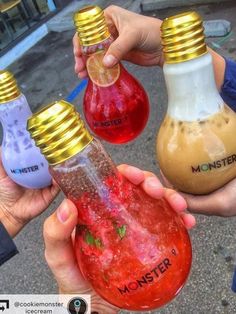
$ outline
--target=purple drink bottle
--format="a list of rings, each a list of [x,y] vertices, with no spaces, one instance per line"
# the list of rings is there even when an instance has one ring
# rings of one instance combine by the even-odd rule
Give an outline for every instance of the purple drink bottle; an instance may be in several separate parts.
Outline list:
[[[27,121],[28,117],[32,115],[32,113],[25,97],[20,91],[18,87],[15,79],[9,71],[0,71],[0,120],[3,126],[2,161],[3,165],[9,177],[15,182],[23,187],[37,189],[46,187],[51,184],[51,177],[48,171],[48,164],[45,158],[40,152],[39,148],[35,146],[34,142],[30,137],[30,135],[26,129]]]

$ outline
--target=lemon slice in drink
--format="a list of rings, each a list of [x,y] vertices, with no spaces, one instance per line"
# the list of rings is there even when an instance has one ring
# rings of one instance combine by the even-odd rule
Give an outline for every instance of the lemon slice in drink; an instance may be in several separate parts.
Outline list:
[[[119,77],[120,75],[120,68],[119,64],[115,65],[114,67],[110,68],[105,67],[102,62],[105,53],[106,52],[103,51],[96,53],[91,56],[87,59],[87,63],[86,63],[88,74],[91,80],[97,85],[102,87],[106,87],[111,85],[115,83]]]

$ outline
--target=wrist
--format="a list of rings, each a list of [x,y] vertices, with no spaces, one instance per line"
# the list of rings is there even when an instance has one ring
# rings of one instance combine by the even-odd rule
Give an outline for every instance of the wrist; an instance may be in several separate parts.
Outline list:
[[[13,238],[19,233],[24,226],[25,224],[16,220],[11,214],[1,209],[0,210],[0,221],[4,226],[10,236]]]

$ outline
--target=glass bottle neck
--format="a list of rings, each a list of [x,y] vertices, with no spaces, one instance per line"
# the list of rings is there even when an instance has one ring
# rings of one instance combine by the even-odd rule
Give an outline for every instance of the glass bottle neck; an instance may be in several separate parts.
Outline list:
[[[108,197],[109,191],[108,186],[111,180],[115,183],[116,189],[119,181],[119,174],[116,167],[98,140],[94,139],[90,144],[85,147],[82,151],[62,163],[50,167],[50,172],[66,196],[73,201],[76,202],[84,195],[87,197],[103,199]]]
[[[22,93],[20,96],[13,100],[2,104],[0,104],[0,120],[3,125],[3,127],[6,125],[10,125],[12,126],[20,124],[26,124],[28,118],[32,113],[25,97]]]
[[[167,114],[173,118],[178,120],[193,121],[200,119],[204,119],[218,112],[222,109],[224,103],[217,89],[215,82],[211,55],[208,53],[200,57],[186,62],[174,64],[165,64],[163,69],[168,93],[168,105]]]
[[[99,43],[93,45],[87,46],[82,46],[82,54],[86,57],[87,55],[87,57],[97,52],[104,50],[104,51],[108,50],[109,47],[113,41],[113,39],[111,35],[110,37],[103,41]]]

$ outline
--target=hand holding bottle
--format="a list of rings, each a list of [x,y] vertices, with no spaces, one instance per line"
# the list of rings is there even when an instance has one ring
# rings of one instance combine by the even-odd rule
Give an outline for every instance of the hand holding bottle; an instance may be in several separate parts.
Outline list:
[[[48,165],[44,157],[35,145],[26,129],[27,118],[32,114],[31,110],[26,98],[20,90],[16,80],[12,73],[6,70],[0,71],[0,121],[3,129],[2,152],[2,164],[9,177],[18,184],[26,188],[33,189],[39,189],[47,187],[51,185],[51,177],[48,171]]]
[[[162,33],[162,40],[165,63],[163,68],[168,94],[168,107],[157,136],[157,156],[161,170],[169,181],[180,191],[191,194],[208,194],[220,188],[235,177],[236,147],[235,143],[230,136],[236,129],[236,116],[234,111],[225,104],[218,91],[215,83],[212,62],[212,57],[207,48],[205,41],[204,30],[201,17],[195,12],[187,12],[165,19],[161,27]]]
[[[231,217],[236,215],[236,178],[235,178],[221,188],[207,195],[197,196],[189,194],[181,193],[185,199],[188,205],[189,210],[194,213],[208,215],[215,215],[225,217]]]
[[[187,203],[187,209],[192,213],[207,215],[214,215],[224,217],[229,217],[236,216],[236,178],[226,184],[221,188],[207,195],[195,195],[179,192],[180,195],[184,198]],[[163,184],[170,189],[174,189],[173,185],[171,185],[169,181],[165,178],[163,174],[161,173]]]
[[[121,144],[129,142],[139,136],[145,127],[148,120],[149,112],[149,102],[148,97],[142,85],[134,76],[130,74],[120,62],[110,68],[105,67],[103,63],[104,57],[114,41],[112,35],[109,30],[108,24],[103,11],[100,7],[91,5],[83,8],[74,14],[74,22],[78,37],[77,39],[81,45],[81,50],[83,61],[86,62],[86,67],[89,78],[87,87],[84,94],[83,105],[83,109],[86,120],[89,126],[94,133],[102,139],[115,144]]]
[[[39,215],[47,208],[56,196],[59,191],[58,186],[53,182],[52,186],[43,189],[37,190],[36,189],[32,190],[22,187],[18,185],[8,176],[3,167],[0,155],[0,220],[3,224],[7,230],[9,234],[13,237],[22,229],[27,222]]]
[[[148,66],[158,65],[163,67],[164,60],[161,43],[160,30],[162,20],[137,14],[113,5],[104,10],[105,17],[112,35],[116,39],[112,44],[107,52],[103,62],[106,67],[111,67],[123,59],[139,65]],[[224,80],[225,64],[225,59],[213,50],[208,47],[208,50],[212,57],[216,84],[219,90],[220,90]],[[77,34],[75,34],[73,38],[75,65],[75,71],[81,79],[88,75],[86,69],[84,60],[82,57],[82,53]]]
[[[62,100],[48,105],[29,119],[27,128],[35,142],[49,163],[49,171],[64,193],[75,205],[78,211],[78,217],[75,236],[74,249],[78,265],[83,275],[99,295],[113,305],[123,309],[134,310],[148,310],[155,309],[169,302],[179,293],[186,281],[191,267],[192,253],[190,237],[181,218],[164,197],[153,198],[145,192],[140,184],[136,185],[128,180],[118,172],[113,162],[99,141],[91,135],[73,106]]]
[[[77,210],[74,204],[68,200],[65,200],[60,206],[55,213],[48,218],[44,224],[45,254],[47,262],[53,273],[58,284],[59,292],[64,294],[83,293],[88,293],[92,295],[92,311],[105,314],[113,314],[118,313],[118,308],[112,306],[98,296],[95,292],[91,290],[90,286],[87,281],[85,281],[77,266],[73,246],[73,237],[71,236],[77,223]],[[170,189],[164,189],[157,177],[153,174],[128,165],[121,165],[118,168],[122,175],[126,177],[128,180],[137,185],[141,185],[145,192],[154,198],[159,198],[165,195],[166,200],[170,203],[174,210],[180,214],[187,228],[192,228],[195,224],[195,218],[191,215],[185,212],[186,204],[183,198],[176,192]]]
[[[104,10],[105,17],[108,24],[109,30],[114,38],[116,39],[109,48],[104,58],[103,62],[105,66],[109,67],[113,66],[123,59],[137,64],[146,66],[159,65],[163,64],[162,52],[160,42],[160,26],[162,22],[161,20],[154,18],[143,16],[113,5]],[[87,73],[84,60],[82,57],[82,51],[79,43],[77,34],[75,34],[73,39],[75,62],[75,71],[82,78],[87,76]]]

